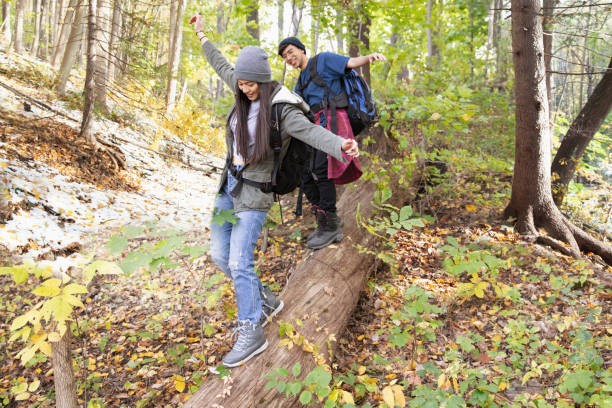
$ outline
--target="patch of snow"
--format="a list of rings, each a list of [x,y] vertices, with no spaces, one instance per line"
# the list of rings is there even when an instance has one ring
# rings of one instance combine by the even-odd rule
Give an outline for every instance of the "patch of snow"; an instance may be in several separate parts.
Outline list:
[[[179,146],[183,160],[194,167],[178,164],[172,164],[161,156],[147,149],[156,130],[151,123],[150,134],[123,127],[111,121],[97,120],[93,129],[107,140],[116,143],[125,154],[127,169],[138,172],[141,179],[141,189],[136,193],[121,191],[104,190],[94,185],[74,182],[43,163],[32,160],[23,162],[13,156],[5,143],[0,143],[0,186],[5,183],[9,201],[21,207],[5,225],[0,224],[0,244],[12,252],[29,249],[20,256],[24,259],[35,259],[50,251],[57,253],[71,244],[90,242],[93,236],[105,237],[108,233],[128,224],[137,224],[151,221],[187,232],[197,232],[201,237],[208,226],[219,177],[218,172],[209,172],[206,163],[213,162],[215,166],[222,167],[221,159],[205,156],[189,145],[170,135],[162,142]],[[56,256],[55,260],[45,262],[59,272],[65,272],[70,266],[78,266],[82,259],[78,253],[67,256]],[[0,86],[0,102],[4,109],[14,109],[24,115],[22,103],[10,92]],[[50,113],[33,106],[31,117],[48,117]],[[56,115],[55,119],[77,128],[78,124]],[[78,118],[81,112],[69,112],[70,117]],[[65,110],[59,106],[55,108]]]

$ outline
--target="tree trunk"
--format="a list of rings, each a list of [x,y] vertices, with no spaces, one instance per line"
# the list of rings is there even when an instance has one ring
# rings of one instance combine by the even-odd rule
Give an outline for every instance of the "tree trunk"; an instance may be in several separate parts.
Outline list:
[[[186,0],[179,0],[178,5],[176,9],[175,20],[171,22],[170,27],[172,32],[170,42],[168,65],[168,78],[166,96],[166,109],[167,113],[171,113],[174,108],[176,101],[176,97],[178,76],[181,50],[182,46],[182,21],[184,12],[186,5]]]
[[[337,53],[342,54],[344,53],[344,35],[343,31],[344,13],[342,9],[338,8],[336,11],[335,25],[336,29],[336,41]]]
[[[512,45],[515,70],[516,130],[515,162],[510,203],[504,212],[504,217],[516,217],[516,231],[530,239],[535,239],[553,246],[567,254],[578,257],[580,253],[579,244],[575,237],[576,233],[569,222],[564,218],[554,203],[552,195],[550,170],[551,152],[549,140],[550,134],[547,96],[546,91],[543,53],[542,0],[511,0],[512,18]],[[600,254],[607,263],[612,262],[612,252],[608,246],[608,250]],[[540,227],[549,233],[550,237],[541,236],[538,231]]]
[[[73,20],[75,17],[75,10],[77,10],[79,4],[79,0],[70,0],[69,6],[66,10],[65,15],[61,24],[53,52],[52,60],[51,61],[52,65],[57,67],[60,63],[60,59],[64,54],[68,42]]]
[[[42,15],[41,10],[41,0],[34,0],[33,4],[34,20],[34,27],[33,40],[32,44],[30,48],[30,53],[33,57],[37,57],[40,38],[41,24]]]
[[[56,39],[59,33],[59,22],[62,15],[63,7],[61,6],[62,0],[50,0],[48,3],[47,34],[46,49],[45,51],[47,60],[50,62],[53,56],[53,52],[55,48],[56,44]]]
[[[71,342],[71,330],[68,328],[60,340],[52,343],[52,359],[54,376],[55,398],[55,406],[58,408],[78,408],[76,388],[76,382],[74,376],[72,365]]]
[[[289,369],[297,362],[301,363],[303,376],[307,374],[323,359],[329,364],[330,354],[336,347],[335,339],[339,338],[366,282],[374,261],[372,256],[358,252],[355,248],[356,243],[368,248],[374,247],[375,238],[358,225],[355,218],[357,211],[366,219],[372,215],[373,210],[372,199],[375,187],[360,180],[357,186],[345,190],[338,203],[344,222],[345,239],[338,244],[317,251],[297,265],[280,296],[285,301],[285,308],[267,330],[269,346],[264,352],[243,366],[232,369],[231,384],[212,376],[200,388],[184,406],[193,408],[218,406],[233,407],[289,407],[300,406],[296,398],[287,398],[273,390],[265,389],[266,380],[261,377],[275,368],[283,367]],[[290,349],[279,345],[278,320],[291,323],[296,329],[320,354],[309,352],[297,345]],[[295,323],[298,318],[304,325]],[[229,386],[232,392],[225,393]]]
[[[360,43],[366,51],[369,50],[369,40],[370,28],[372,20],[363,7],[359,5],[352,16],[352,28],[349,49],[349,53],[351,57],[355,57],[361,55],[360,48]],[[370,75],[370,63],[358,68],[358,70],[366,82],[370,84],[371,80]]]
[[[108,112],[108,107],[106,98],[108,83],[108,63],[110,59],[109,49],[110,39],[111,7],[110,0],[98,0],[98,4],[96,22],[96,29],[94,37],[96,42],[96,64],[94,72],[94,80],[96,88],[94,95],[94,101],[95,107],[103,112]]]
[[[14,49],[16,53],[23,53],[24,49],[23,41],[24,27],[24,16],[25,10],[26,0],[16,0],[15,22],[14,37]]]
[[[276,5],[277,3],[277,19],[278,31],[277,42],[280,43],[284,37],[284,7],[285,1],[283,0],[277,0]]]
[[[84,18],[86,9],[83,0],[77,0],[74,10],[74,17],[71,25],[70,34],[67,41],[63,55],[60,68],[56,82],[56,91],[61,94],[65,93],[66,87],[70,74],[72,68],[75,62],[78,50],[80,45],[84,23],[85,23]]]
[[[552,54],[554,19],[554,8],[559,0],[544,0],[543,19],[543,34],[544,58],[546,77],[546,84],[549,112],[549,119],[552,125],[552,113],[553,109],[552,96]]]
[[[95,73],[97,54],[97,47],[95,34],[97,29],[96,27],[97,21],[96,15],[97,9],[97,0],[89,0],[88,14],[87,56],[86,75],[84,89],[84,105],[80,136],[85,139],[93,146],[97,145],[95,136],[92,131],[93,118],[94,114],[96,85],[95,87]]]
[[[251,8],[246,17],[246,29],[248,34],[254,39],[255,39],[257,44],[261,43],[260,42],[259,14],[259,0],[251,0],[252,2]]]
[[[436,34],[434,29],[433,14],[433,10],[435,7],[435,0],[427,0],[427,24],[428,28],[426,30],[427,36],[428,60],[428,64],[430,69],[436,66],[439,60],[439,49],[435,42],[435,36]]]
[[[117,61],[118,57],[119,40],[121,39],[121,35],[122,19],[123,19],[121,5],[121,0],[114,0],[113,5],[113,13],[110,37],[109,42],[108,69],[108,79],[111,84],[115,80],[118,67]]]
[[[290,34],[292,36],[297,36],[303,13],[303,11],[301,7],[297,5],[297,0],[292,0],[292,30]]]
[[[11,43],[12,36],[11,29],[10,8],[10,4],[8,0],[2,0],[2,25],[4,40],[7,45]]]
[[[563,140],[552,163],[553,191],[554,200],[557,205],[561,204],[567,192],[568,185],[575,173],[577,165],[581,161],[585,151],[591,141],[612,108],[612,58],[605,73],[580,112],[573,122]]]

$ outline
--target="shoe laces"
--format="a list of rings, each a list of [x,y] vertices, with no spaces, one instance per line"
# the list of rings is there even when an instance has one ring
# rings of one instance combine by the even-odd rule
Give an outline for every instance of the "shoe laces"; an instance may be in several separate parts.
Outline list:
[[[235,340],[235,343],[232,349],[238,351],[244,350],[248,348],[250,338],[250,334],[254,331],[255,325],[248,321],[239,321],[238,326],[233,329],[232,334],[232,340]]]

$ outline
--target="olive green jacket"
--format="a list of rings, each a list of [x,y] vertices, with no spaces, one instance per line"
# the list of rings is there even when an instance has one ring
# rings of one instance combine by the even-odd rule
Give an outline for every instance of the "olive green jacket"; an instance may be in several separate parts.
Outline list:
[[[279,103],[285,103],[281,116],[281,136],[283,143],[281,158],[285,154],[289,144],[289,138],[293,137],[302,141],[318,150],[323,151],[346,164],[347,160],[342,155],[341,147],[345,140],[322,127],[314,124],[303,114],[310,109],[307,104],[299,96],[280,84],[275,90],[272,97],[272,105]],[[259,188],[244,183],[234,199],[234,210],[238,212],[248,210],[257,210],[268,211],[273,202],[273,193],[263,193]],[[201,45],[209,63],[225,83],[234,91],[237,81],[234,75],[234,69],[210,40]],[[266,159],[256,164],[250,164],[242,173],[244,178],[258,182],[270,182],[274,161],[272,148],[270,148]],[[226,145],[228,150],[226,164],[222,174],[218,191],[220,192],[227,179],[229,169],[229,165],[232,161],[233,149],[233,134],[228,124],[226,128]]]

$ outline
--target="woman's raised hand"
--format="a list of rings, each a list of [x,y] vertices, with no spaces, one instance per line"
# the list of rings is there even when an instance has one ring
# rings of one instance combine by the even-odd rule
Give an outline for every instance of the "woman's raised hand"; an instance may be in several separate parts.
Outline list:
[[[204,21],[203,17],[199,14],[196,14],[190,18],[189,23],[194,25],[193,26],[194,30],[196,33],[205,31],[204,30]]]

